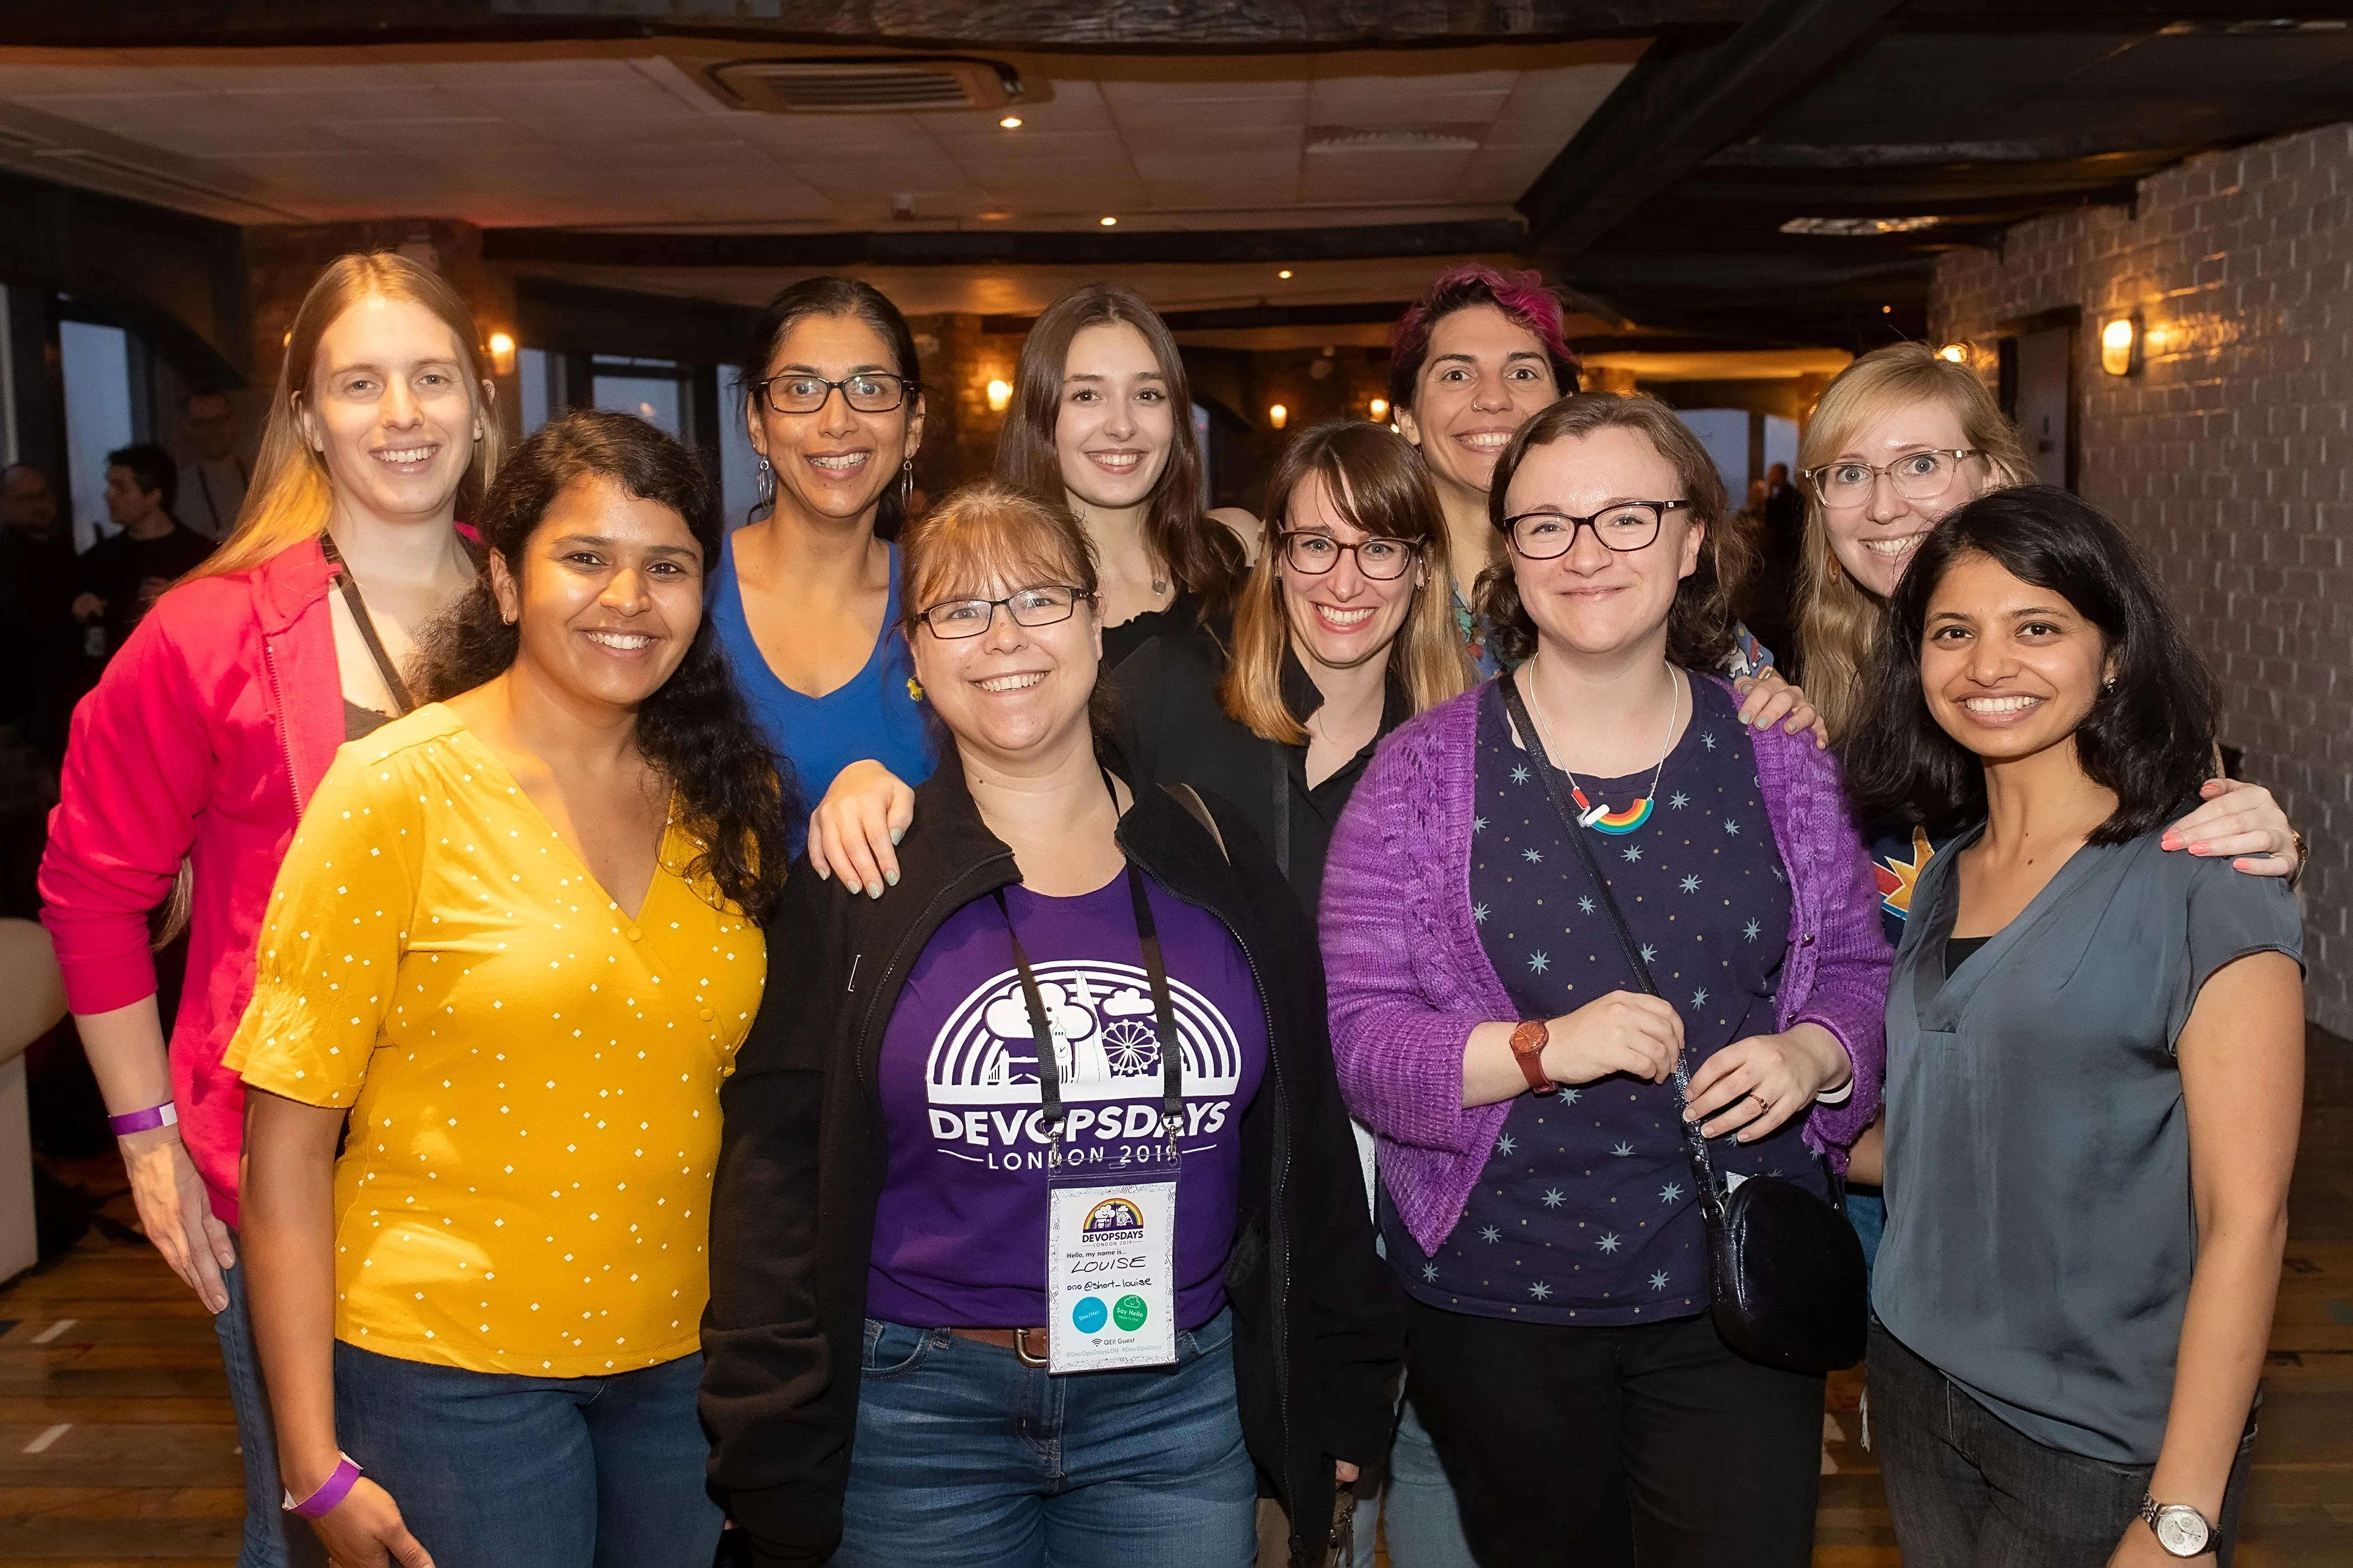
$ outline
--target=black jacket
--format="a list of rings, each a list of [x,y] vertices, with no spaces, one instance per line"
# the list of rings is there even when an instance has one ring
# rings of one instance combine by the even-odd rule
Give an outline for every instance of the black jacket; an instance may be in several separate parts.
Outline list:
[[[1226,667],[1220,647],[1204,637],[1159,637],[1142,644],[1109,678],[1118,697],[1119,746],[1144,784],[1182,782],[1225,797],[1270,848],[1311,920],[1315,916],[1331,833],[1382,738],[1412,716],[1411,703],[1400,684],[1389,679],[1377,739],[1328,777],[1311,786],[1306,778],[1307,747],[1267,741],[1226,713],[1216,693]],[[1323,705],[1323,695],[1293,652],[1285,651],[1281,672],[1281,693],[1293,716],[1303,724]]]
[[[1011,851],[983,825],[952,749],[918,793],[914,824],[899,847],[901,885],[874,901],[796,868],[767,932],[770,964],[765,1000],[722,1096],[723,1131],[712,1211],[712,1294],[703,1326],[702,1416],[714,1436],[711,1481],[764,1563],[821,1563],[837,1546],[857,1411],[872,1226],[887,1149],[875,1079],[882,1037],[911,967],[938,927],[958,908],[1018,879]],[[1230,808],[1210,803],[1231,861],[1199,820],[1159,789],[1143,790],[1118,826],[1130,862],[1173,895],[1217,915],[1241,946],[1259,984],[1271,1050],[1270,1070],[1242,1121],[1241,1213],[1227,1275],[1241,1426],[1263,1481],[1293,1510],[1293,1551],[1320,1549],[1330,1522],[1333,1458],[1377,1465],[1388,1442],[1391,1384],[1403,1342],[1401,1298],[1377,1254],[1329,1052],[1323,973],[1313,931],[1268,857]]]

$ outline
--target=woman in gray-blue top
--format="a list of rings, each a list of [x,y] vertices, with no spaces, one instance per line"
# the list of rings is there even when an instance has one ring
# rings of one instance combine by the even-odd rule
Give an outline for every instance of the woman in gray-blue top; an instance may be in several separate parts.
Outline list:
[[[2215,743],[2215,688],[2120,529],[2072,494],[2038,486],[1985,495],[1937,523],[1890,604],[1848,760],[1850,785],[1864,805],[1905,810],[1936,833],[1964,829],[1920,880],[1889,990],[1885,1102],[1887,1231],[1877,1260],[1868,1376],[1893,1525],[1910,1568],[2229,1563],[2247,1476],[2261,1371],[2284,1241],[2286,1194],[2298,1131],[2303,1058],[2300,919],[2284,884],[2161,849],[2164,828],[2197,794]]]

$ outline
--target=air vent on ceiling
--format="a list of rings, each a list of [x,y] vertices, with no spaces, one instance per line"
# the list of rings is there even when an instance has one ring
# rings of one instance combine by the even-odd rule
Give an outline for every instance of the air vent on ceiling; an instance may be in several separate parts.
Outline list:
[[[1844,237],[1863,237],[1911,233],[1936,226],[1942,220],[1940,216],[1931,215],[1896,217],[1797,217],[1788,220],[1779,226],[1780,232],[1794,235]]]
[[[1484,127],[1451,125],[1417,128],[1327,125],[1310,127],[1304,151],[1312,154],[1459,153],[1477,150]]]
[[[741,108],[774,113],[909,112],[1002,108],[1025,97],[1021,78],[1011,68],[988,61],[959,58],[920,59],[771,59],[732,62],[712,68],[709,79]]]

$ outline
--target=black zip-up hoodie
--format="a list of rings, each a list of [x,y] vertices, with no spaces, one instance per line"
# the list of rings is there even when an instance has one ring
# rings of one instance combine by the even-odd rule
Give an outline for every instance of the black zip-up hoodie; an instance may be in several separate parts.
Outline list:
[[[913,963],[955,910],[1019,879],[1012,853],[982,822],[952,748],[917,795],[914,824],[899,847],[900,886],[874,901],[796,866],[767,933],[770,965],[764,1004],[722,1094],[723,1140],[712,1205],[711,1300],[703,1322],[702,1417],[713,1435],[711,1481],[763,1563],[820,1563],[836,1549],[856,1422],[873,1219],[888,1152],[875,1077],[883,1034]],[[1240,1424],[1263,1482],[1291,1512],[1293,1556],[1321,1553],[1331,1524],[1334,1458],[1374,1468],[1385,1456],[1403,1331],[1401,1297],[1374,1247],[1354,1146],[1330,1059],[1324,976],[1314,931],[1272,862],[1229,805],[1208,802],[1225,846],[1176,798],[1147,788],[1119,822],[1118,837],[1132,864],[1174,896],[1216,915],[1245,951],[1267,1015],[1271,1068],[1241,1121],[1240,1215],[1227,1271]]]

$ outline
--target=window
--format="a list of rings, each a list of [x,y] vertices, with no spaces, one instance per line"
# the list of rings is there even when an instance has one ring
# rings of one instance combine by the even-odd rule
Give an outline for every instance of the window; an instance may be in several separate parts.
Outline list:
[[[106,455],[136,440],[133,399],[133,341],[121,327],[65,319],[58,323],[65,393],[69,495],[75,549],[85,552],[100,538],[118,532],[105,506]]]

